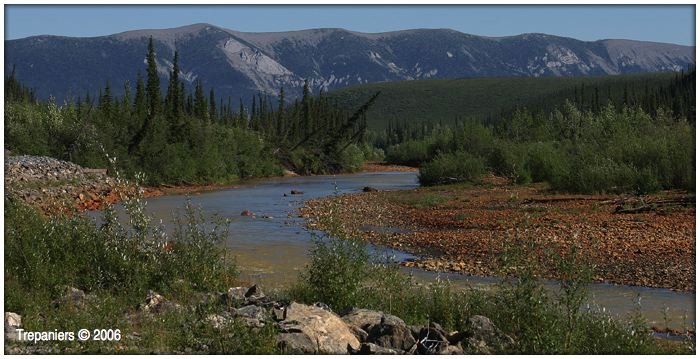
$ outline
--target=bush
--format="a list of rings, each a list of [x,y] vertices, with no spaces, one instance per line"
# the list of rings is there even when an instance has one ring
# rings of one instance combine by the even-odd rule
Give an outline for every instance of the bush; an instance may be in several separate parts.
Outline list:
[[[477,182],[485,172],[485,167],[482,159],[463,152],[448,154],[440,154],[434,159],[420,168],[419,180],[422,185],[433,185],[460,182]]]
[[[5,247],[6,277],[26,290],[56,294],[57,288],[68,285],[91,292],[98,291],[129,294],[139,297],[151,290],[172,293],[184,283],[189,287],[198,291],[223,290],[235,279],[235,264],[226,254],[220,243],[226,235],[223,224],[209,229],[194,209],[188,206],[186,215],[175,221],[175,232],[171,237],[162,228],[152,225],[145,213],[145,207],[139,197],[132,197],[123,202],[131,224],[126,228],[119,221],[115,211],[110,208],[104,211],[103,225],[98,226],[91,220],[81,215],[61,215],[45,218],[33,209],[11,200],[5,199]],[[172,250],[163,249],[166,243],[174,243]]]
[[[531,176],[526,167],[526,155],[520,146],[519,146],[505,142],[498,142],[489,155],[488,162],[490,168],[495,174],[509,178],[515,183],[522,184],[529,183],[531,180]]]
[[[368,271],[369,257],[364,248],[364,244],[358,241],[328,238],[324,239],[316,239],[310,254],[311,260],[302,276],[299,284],[291,290],[291,295],[294,299],[309,303],[320,301],[330,306],[335,311],[342,311],[358,304],[361,299],[361,286],[367,277]]]
[[[647,333],[646,324],[638,315],[628,319],[615,319],[605,314],[583,310],[582,306],[587,296],[587,287],[592,272],[575,249],[563,255],[554,254],[546,264],[554,266],[561,276],[559,291],[552,294],[546,290],[540,276],[544,263],[532,260],[531,256],[538,248],[533,240],[518,244],[511,242],[500,261],[506,280],[492,292],[475,289],[457,289],[448,281],[438,279],[427,284],[420,284],[400,270],[397,264],[390,260],[370,256],[363,245],[353,240],[329,239],[316,242],[311,255],[311,262],[297,284],[288,294],[290,299],[307,303],[324,302],[340,314],[353,307],[377,310],[400,317],[409,325],[425,325],[430,322],[437,322],[447,330],[465,330],[468,318],[474,315],[483,315],[491,319],[506,334],[515,339],[515,347],[495,349],[498,354],[645,354],[664,352]],[[461,345],[469,352],[469,344],[465,342]]]
[[[340,158],[340,166],[342,171],[355,172],[359,170],[364,162],[365,159],[363,151],[355,144],[351,144],[341,153]]]
[[[566,154],[552,143],[543,143],[540,142],[531,144],[527,148],[527,156],[525,166],[528,173],[530,173],[534,182],[539,182],[560,183],[570,170],[567,161]]]

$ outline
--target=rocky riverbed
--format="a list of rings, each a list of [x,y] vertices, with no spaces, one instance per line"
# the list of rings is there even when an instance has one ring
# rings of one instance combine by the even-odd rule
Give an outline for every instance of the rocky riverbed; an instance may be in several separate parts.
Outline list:
[[[511,186],[502,181],[493,181],[487,186],[448,186],[407,191],[358,193],[307,201],[301,211],[310,228],[337,232],[341,235],[359,237],[376,244],[384,245],[420,255],[421,259],[401,264],[436,271],[451,271],[484,276],[499,275],[498,259],[508,245],[529,240],[534,242],[536,250],[534,261],[547,263],[547,252],[564,254],[573,246],[577,247],[583,259],[595,267],[594,279],[598,281],[695,292],[695,195],[690,193],[668,192],[648,196],[602,195],[563,195],[551,193],[541,186]],[[558,276],[553,270],[543,274],[551,279]]]
[[[5,156],[4,168],[5,172],[4,181],[5,194],[8,198],[20,200],[45,212],[50,213],[75,209],[99,209],[105,204],[119,201],[120,197],[116,188],[117,184],[115,180],[108,175],[105,169],[88,169],[70,162],[58,160],[50,157],[21,155],[22,156]]]

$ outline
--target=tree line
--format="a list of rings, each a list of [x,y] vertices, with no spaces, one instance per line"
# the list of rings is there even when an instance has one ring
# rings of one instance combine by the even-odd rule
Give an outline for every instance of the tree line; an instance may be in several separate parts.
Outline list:
[[[217,98],[214,90],[205,91],[202,79],[195,80],[193,91],[188,91],[181,75],[178,51],[174,52],[165,93],[161,92],[161,81],[153,42],[150,38],[147,51],[146,76],[137,75],[134,95],[130,82],[125,83],[122,97],[114,96],[111,84],[107,82],[95,99],[88,94],[58,105],[54,99],[44,102],[38,102],[32,91],[21,85],[13,71],[5,80],[6,100],[5,129],[6,147],[21,153],[47,155],[72,161],[88,167],[107,167],[106,154],[117,158],[120,167],[128,173],[145,172],[150,183],[205,183],[228,181],[239,178],[279,175],[285,168],[305,174],[350,171],[357,170],[366,157],[373,155],[372,149],[364,144],[367,126],[365,113],[379,94],[374,95],[354,112],[341,109],[321,94],[312,95],[307,81],[301,98],[289,104],[285,97],[284,88],[280,88],[275,104],[268,94],[255,94],[247,107],[240,98],[236,107],[229,99]]]

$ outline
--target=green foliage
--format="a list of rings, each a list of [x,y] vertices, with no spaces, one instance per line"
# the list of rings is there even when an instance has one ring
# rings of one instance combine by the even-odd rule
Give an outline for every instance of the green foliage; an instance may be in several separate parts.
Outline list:
[[[522,150],[522,145],[513,144],[506,142],[498,142],[489,155],[488,160],[489,166],[494,173],[501,176],[509,178],[514,183],[523,184],[531,182],[531,176],[526,167],[526,154]]]
[[[336,311],[345,310],[353,306],[361,300],[361,287],[367,275],[369,257],[364,248],[364,244],[359,241],[329,238],[327,239],[316,239],[310,255],[311,261],[307,267],[307,271],[303,275],[299,285],[292,292],[295,299],[306,302],[320,301],[328,305]]]
[[[618,105],[613,102],[595,106],[595,111],[574,101],[565,101],[549,113],[519,108],[503,116],[502,120],[488,126],[475,119],[456,121],[455,127],[425,126],[420,127],[404,126],[390,123],[386,143],[396,143],[387,148],[387,162],[403,164],[423,165],[421,184],[442,183],[441,178],[453,178],[457,181],[475,181],[452,174],[460,171],[449,156],[467,153],[474,157],[485,159],[489,170],[497,175],[507,177],[514,183],[523,184],[532,181],[549,183],[552,189],[582,193],[611,192],[629,192],[642,194],[669,189],[683,189],[693,191],[695,187],[695,124],[690,117],[678,117],[677,111],[660,107],[651,111],[645,110],[647,97],[636,99],[637,106]],[[681,75],[670,87],[681,97],[694,92],[694,88],[684,85],[687,79],[694,78],[694,72]],[[670,98],[663,103],[672,102]]]
[[[288,292],[290,299],[310,304],[319,301],[329,304],[337,313],[353,307],[372,309],[395,315],[403,319],[410,325],[426,325],[430,322],[437,322],[447,330],[465,330],[468,318],[474,315],[483,315],[492,319],[503,332],[515,339],[515,346],[496,348],[496,354],[648,354],[665,352],[647,332],[647,325],[639,314],[628,319],[614,319],[607,314],[585,310],[582,305],[586,299],[592,271],[574,247],[564,255],[552,254],[549,262],[561,276],[559,290],[553,295],[545,290],[539,274],[544,264],[531,259],[531,255],[538,249],[533,240],[510,246],[501,259],[501,265],[506,279],[493,292],[470,288],[458,289],[448,281],[438,279],[425,285],[416,283],[414,279],[401,270],[391,259],[370,256],[363,245],[351,240],[328,239],[316,242],[311,254],[311,263],[297,285]],[[462,346],[469,352],[470,346],[465,342]]]
[[[449,154],[439,154],[437,157],[420,168],[419,180],[422,185],[429,185],[444,184],[456,182],[477,182],[484,173],[486,168],[482,159],[465,152],[457,152]]]
[[[122,99],[114,98],[109,82],[101,91],[95,106],[90,98],[71,100],[60,106],[51,99],[46,103],[34,103],[31,93],[23,89],[13,74],[6,79],[6,91],[12,95],[7,97],[5,119],[6,148],[18,153],[50,156],[90,167],[106,167],[105,151],[121,159],[117,167],[128,173],[146,172],[148,185],[226,182],[241,178],[281,175],[283,165],[304,174],[331,173],[358,170],[365,157],[382,158],[382,153],[364,143],[367,125],[365,114],[379,94],[371,95],[353,114],[339,108],[324,96],[312,97],[307,87],[303,103],[297,102],[290,106],[284,103],[284,91],[281,89],[277,112],[273,110],[272,99],[261,94],[253,97],[252,108],[247,112],[241,100],[238,113],[233,111],[230,102],[217,108],[215,94],[210,90],[208,100],[204,94],[204,82],[198,79],[193,93],[187,94],[179,72],[179,53],[175,52],[166,95],[162,97],[154,47],[151,38],[148,45],[146,82],[139,73],[136,83],[135,99],[131,99],[131,86],[127,81]]]
[[[133,295],[144,295],[149,289],[171,294],[181,281],[197,291],[222,290],[235,278],[235,265],[219,244],[226,235],[223,225],[207,228],[200,215],[188,205],[185,217],[175,219],[175,233],[170,237],[162,228],[154,226],[146,215],[144,204],[138,196],[125,199],[124,207],[130,219],[128,228],[123,226],[114,210],[109,208],[104,212],[103,225],[97,226],[92,220],[80,215],[69,216],[63,215],[46,218],[27,206],[5,199],[5,253],[6,271],[17,285],[27,290],[42,292],[54,295],[63,286],[71,286],[92,292],[127,293]],[[164,249],[165,243],[175,243],[171,250]]]

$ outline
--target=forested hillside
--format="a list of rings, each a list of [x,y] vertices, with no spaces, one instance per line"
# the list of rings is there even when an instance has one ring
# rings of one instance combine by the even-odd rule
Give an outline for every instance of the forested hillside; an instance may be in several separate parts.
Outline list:
[[[605,105],[610,101],[618,105],[624,102],[637,103],[644,97],[646,109],[655,109],[661,103],[670,104],[674,101],[687,104],[688,100],[665,88],[679,73],[666,73],[586,77],[549,77],[539,78],[517,77],[467,78],[456,79],[391,82],[354,86],[332,92],[328,95],[340,105],[349,108],[357,107],[368,95],[378,92],[383,93],[367,114],[369,127],[374,130],[382,130],[390,124],[395,127],[409,125],[415,127],[454,123],[455,118],[470,118],[480,120],[496,120],[520,106],[538,110],[550,111],[567,99],[585,108],[597,108]],[[691,110],[686,106],[685,111]]]
[[[115,84],[107,82],[97,98],[85,97],[63,102],[52,99],[38,103],[32,91],[22,86],[14,71],[6,79],[5,146],[13,152],[49,156],[67,160],[89,167],[107,167],[107,156],[116,157],[119,167],[127,173],[145,172],[148,183],[211,183],[243,178],[280,175],[284,167],[305,174],[356,170],[366,157],[359,145],[363,142],[366,126],[364,114],[377,95],[371,96],[353,112],[336,108],[323,96],[313,97],[306,85],[299,100],[285,107],[284,90],[280,89],[279,98],[273,101],[269,96],[253,96],[250,103],[224,101],[216,95],[213,89],[206,91],[198,81],[193,92],[188,92],[180,75],[178,53],[174,54],[166,93],[162,94],[153,41],[148,45],[146,76],[142,76],[138,68],[132,70],[137,73],[135,93],[131,94],[129,82],[122,84],[124,96],[113,96]]]

